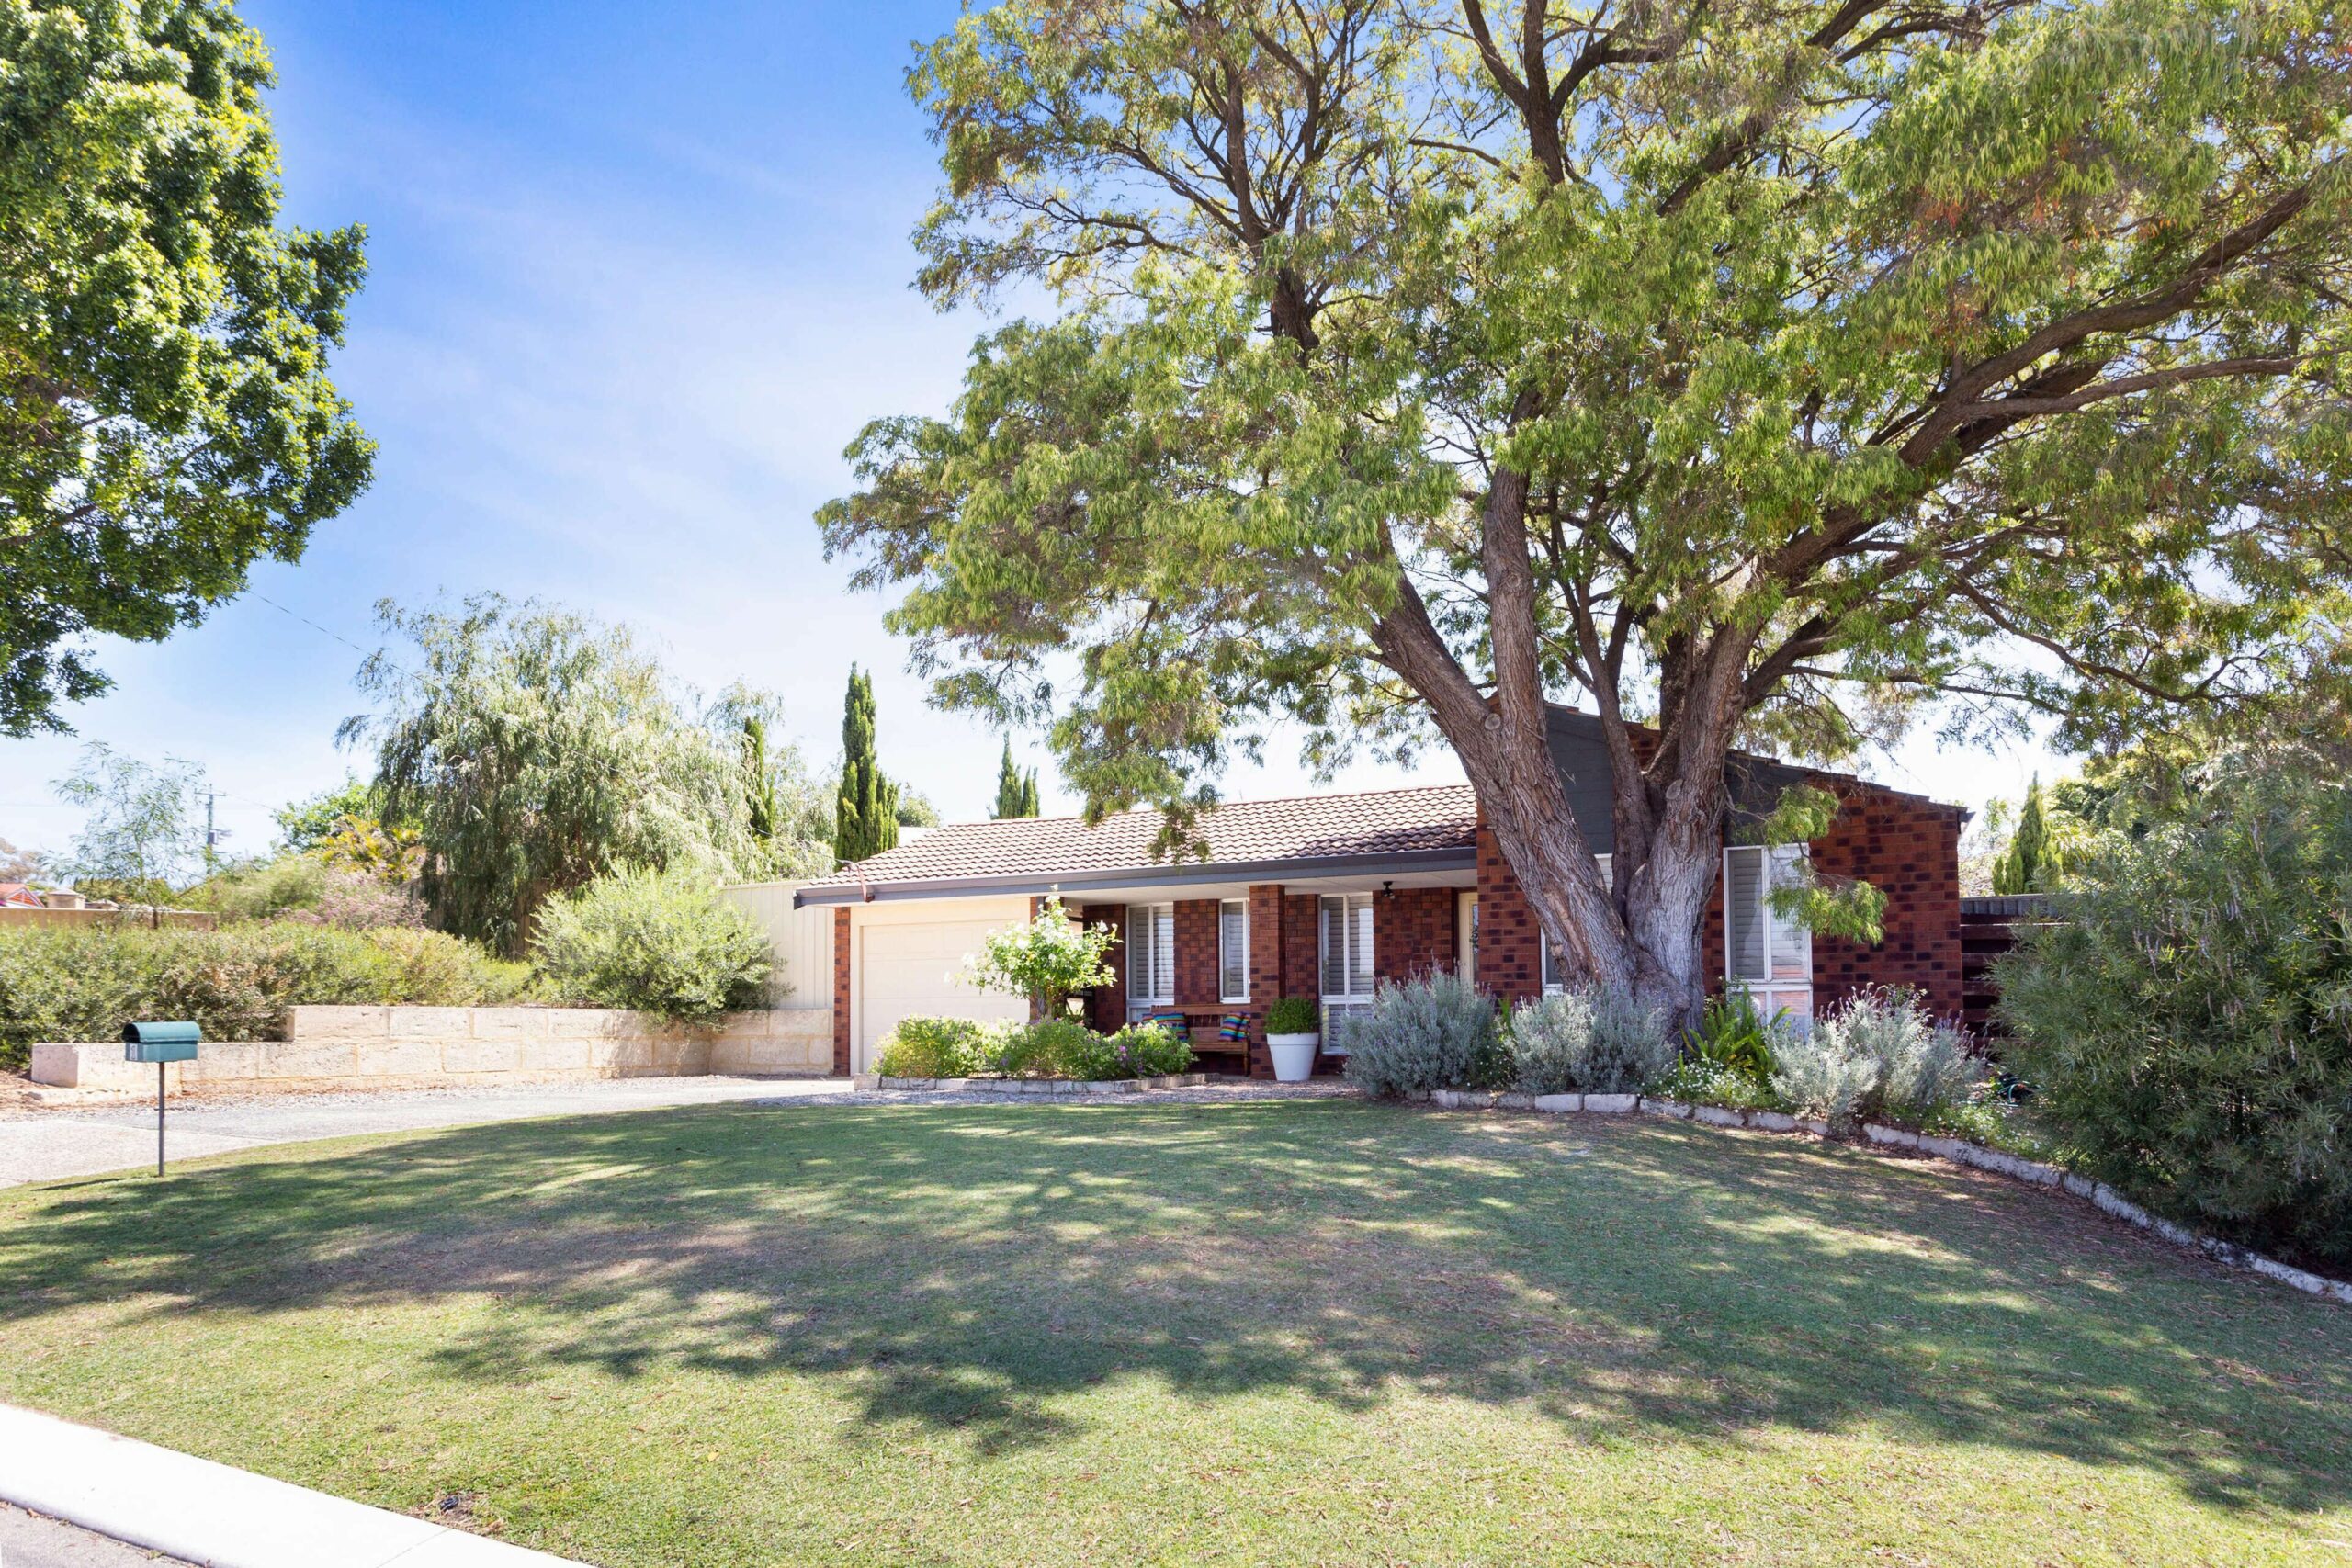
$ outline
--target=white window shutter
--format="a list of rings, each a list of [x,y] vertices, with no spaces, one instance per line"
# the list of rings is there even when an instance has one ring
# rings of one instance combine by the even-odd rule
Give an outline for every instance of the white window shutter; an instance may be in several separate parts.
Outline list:
[[[1726,851],[1726,911],[1728,960],[1731,977],[1757,982],[1769,978],[1765,852],[1761,847],[1743,846]]]
[[[1155,987],[1152,999],[1172,1003],[1175,988],[1173,979],[1173,923],[1172,906],[1157,906],[1154,912],[1153,976]]]
[[[1221,999],[1245,1000],[1250,995],[1248,906],[1245,901],[1228,900],[1219,904],[1220,976]]]

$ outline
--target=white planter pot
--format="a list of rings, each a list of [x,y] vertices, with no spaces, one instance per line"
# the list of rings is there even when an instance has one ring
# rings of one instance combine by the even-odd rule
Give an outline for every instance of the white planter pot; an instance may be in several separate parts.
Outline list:
[[[1267,1041],[1277,1081],[1284,1082],[1303,1082],[1311,1076],[1319,1039],[1318,1032],[1269,1034]]]

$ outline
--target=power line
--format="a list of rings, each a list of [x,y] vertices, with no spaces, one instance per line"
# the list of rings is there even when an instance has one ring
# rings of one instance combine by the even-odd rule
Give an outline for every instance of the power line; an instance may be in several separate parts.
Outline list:
[[[261,593],[248,590],[254,598],[293,619],[367,657],[372,657],[377,650],[368,649],[297,613]]]

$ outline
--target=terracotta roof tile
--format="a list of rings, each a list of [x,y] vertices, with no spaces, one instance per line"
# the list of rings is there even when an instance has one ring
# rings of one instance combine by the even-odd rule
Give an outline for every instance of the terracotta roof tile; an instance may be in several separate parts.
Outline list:
[[[1207,863],[1183,862],[1184,867],[1310,858],[1351,857],[1475,847],[1476,809],[1472,788],[1460,784],[1222,804],[1203,812],[1198,827],[1210,850]],[[954,824],[933,829],[910,842],[806,884],[808,888],[967,878],[1006,878],[1148,869],[1164,864],[1150,853],[1161,819],[1156,809],[1141,808],[1113,815],[1091,829],[1080,818],[1019,818]]]

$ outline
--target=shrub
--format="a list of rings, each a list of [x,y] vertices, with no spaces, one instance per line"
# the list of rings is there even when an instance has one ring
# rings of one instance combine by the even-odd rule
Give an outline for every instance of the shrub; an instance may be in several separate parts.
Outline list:
[[[1769,1085],[1776,1062],[1775,1048],[1779,1038],[1789,1032],[1781,1016],[1767,1021],[1749,993],[1736,989],[1706,1000],[1698,1026],[1685,1034],[1690,1055],[1698,1060],[1741,1074],[1760,1085]]]
[[[1916,1122],[1929,1119],[1962,1099],[1981,1072],[1960,1034],[1932,1022],[1913,995],[1901,990],[1863,990],[1818,1021],[1810,1035],[1792,1035],[1780,1043],[1773,1087],[1799,1111],[1827,1122],[1833,1128],[1847,1132],[1864,1120],[1890,1119]]]
[[[1007,1076],[1090,1079],[1111,1077],[1109,1042],[1077,1019],[1061,1017],[1037,1020],[1013,1029],[1004,1036],[990,1065]]]
[[[1269,1007],[1264,1027],[1268,1034],[1296,1034],[1319,1032],[1321,1023],[1320,1008],[1314,998],[1299,997],[1279,998]]]
[[[112,1040],[127,1021],[143,1018],[194,1019],[211,1041],[262,1040],[279,1034],[288,1007],[309,1004],[471,1006],[507,1003],[530,995],[532,981],[526,966],[492,959],[481,949],[440,933],[405,930],[359,931],[267,921],[211,931],[129,924],[8,930],[0,935],[0,1065],[21,1069],[34,1043]]]
[[[1374,1095],[1395,1095],[1465,1084],[1474,1067],[1493,1046],[1498,1032],[1493,1004],[1466,980],[1448,971],[1439,971],[1401,982],[1380,982],[1368,1010],[1349,1032],[1346,1077]]]
[[[225,921],[287,919],[359,930],[392,927],[424,928],[424,907],[412,888],[356,871],[332,865],[317,855],[288,854],[270,860],[227,868],[174,900],[186,908],[214,911]]]
[[[1648,1094],[1686,1102],[1745,1110],[1789,1110],[1789,1101],[1769,1083],[1741,1070],[1695,1057],[1680,1061],[1645,1088]]]
[[[979,988],[1028,998],[1043,1017],[1063,1018],[1072,993],[1113,983],[1116,977],[1105,956],[1119,938],[1107,923],[1088,927],[1072,921],[1057,897],[1048,897],[1030,921],[989,933],[969,966],[972,980]]]
[[[910,1018],[900,1021],[885,1044],[878,1070],[886,1076],[925,1078],[967,1077],[987,1067],[1000,1043],[1000,1032],[973,1020],[956,1018]]]
[[[725,900],[714,884],[690,872],[624,868],[541,906],[531,943],[536,964],[554,995],[574,1003],[638,1010],[689,1023],[707,1023],[727,1011],[763,1006],[773,961],[770,941],[749,913]]]
[[[1509,1043],[1512,1087],[1530,1094],[1637,1092],[1669,1067],[1676,1055],[1655,1010],[1643,1008],[1621,992],[1595,987],[1544,996],[1517,1007],[1510,1015]]]
[[[1194,1054],[1188,1039],[1160,1025],[1130,1025],[1110,1038],[1111,1070],[1103,1076],[1115,1078],[1172,1075],[1191,1070]]]
[[[2154,818],[2139,839],[2112,834],[2069,868],[2071,886],[2056,902],[2061,922],[2038,931],[1998,970],[2002,1016],[2016,1036],[2018,1064],[2041,1088],[2035,1112],[2092,1172],[2175,1215],[2256,1245],[2352,1263],[2352,794],[2341,761],[2293,750],[2234,759],[2187,805]]]

